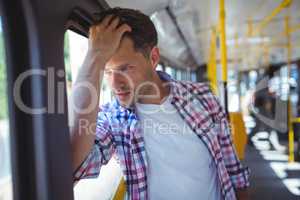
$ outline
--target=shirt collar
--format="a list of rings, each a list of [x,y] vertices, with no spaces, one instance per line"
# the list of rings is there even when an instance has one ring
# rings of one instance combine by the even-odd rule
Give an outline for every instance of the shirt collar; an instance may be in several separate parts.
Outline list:
[[[156,71],[161,80],[166,81],[169,83],[170,87],[170,91],[171,101],[172,101],[177,98],[178,98],[178,91],[176,85],[176,80],[173,79],[170,75],[165,72],[161,71]],[[135,112],[135,106],[133,105],[129,107],[122,106],[116,98],[115,97],[112,103],[114,109],[121,111],[127,111],[136,113]]]

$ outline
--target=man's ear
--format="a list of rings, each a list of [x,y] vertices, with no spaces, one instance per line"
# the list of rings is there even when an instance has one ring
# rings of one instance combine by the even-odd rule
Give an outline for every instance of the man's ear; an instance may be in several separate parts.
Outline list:
[[[160,60],[160,52],[158,47],[156,46],[154,47],[153,47],[150,53],[150,61],[153,68],[154,69],[156,68]]]

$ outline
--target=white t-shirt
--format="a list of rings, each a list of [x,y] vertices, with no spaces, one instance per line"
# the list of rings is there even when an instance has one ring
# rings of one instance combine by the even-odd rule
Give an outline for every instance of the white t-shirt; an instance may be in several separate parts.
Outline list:
[[[142,127],[148,163],[147,173],[148,177],[147,181],[149,198],[151,200],[218,200],[222,199],[220,186],[217,175],[216,167],[212,158],[205,145],[198,137],[188,126],[179,115],[177,111],[170,102],[170,95],[161,105],[151,104],[144,104],[136,103],[137,114]]]

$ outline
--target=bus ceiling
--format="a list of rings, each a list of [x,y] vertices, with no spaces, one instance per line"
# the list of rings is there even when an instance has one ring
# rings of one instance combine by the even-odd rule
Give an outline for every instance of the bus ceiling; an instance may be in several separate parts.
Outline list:
[[[300,22],[299,18],[300,1],[283,0],[281,1],[266,1],[263,3],[256,1],[240,1],[236,2],[226,1],[226,31],[227,37],[226,42],[228,51],[227,56],[228,67],[230,68],[238,66],[238,70],[242,71],[250,69],[260,68],[266,66],[266,62],[272,63],[283,62],[287,60],[286,50],[286,35],[285,33],[286,19],[289,18],[291,41],[293,48],[291,60],[298,60],[300,55],[299,48],[300,44],[299,39],[300,33],[299,28]],[[212,31],[219,31],[219,1],[201,0],[154,0],[150,1],[128,0],[114,0],[105,2],[111,7],[124,7],[138,9],[151,16],[158,30],[161,50],[164,56],[175,63],[176,67],[191,68],[198,67],[208,62],[209,56]],[[219,38],[215,43],[219,46]],[[220,63],[219,58],[216,63]]]

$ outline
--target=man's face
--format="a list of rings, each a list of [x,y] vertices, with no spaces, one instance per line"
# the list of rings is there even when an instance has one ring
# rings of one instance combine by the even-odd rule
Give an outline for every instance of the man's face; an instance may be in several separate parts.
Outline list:
[[[112,58],[106,63],[105,70],[105,76],[113,93],[122,106],[129,106],[135,101],[136,95],[142,95],[147,93],[147,85],[143,85],[146,83],[149,85],[148,83],[152,81],[153,77],[153,73],[155,73],[155,66],[152,65],[150,60],[143,55],[142,53],[135,50],[132,40],[126,37],[122,39],[122,40],[119,48]]]

